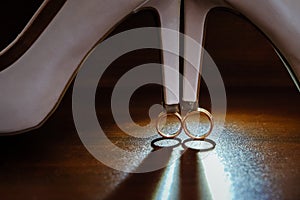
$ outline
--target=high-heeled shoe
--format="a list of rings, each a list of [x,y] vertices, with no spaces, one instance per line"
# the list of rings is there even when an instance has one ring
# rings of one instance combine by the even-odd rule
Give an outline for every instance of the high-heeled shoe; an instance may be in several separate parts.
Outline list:
[[[277,53],[285,65],[298,90],[300,91],[299,83],[300,75],[300,55],[299,51],[300,47],[300,1],[284,1],[280,0],[268,1],[254,1],[226,0],[184,0],[184,23],[185,35],[192,38],[200,44],[200,47],[195,51],[190,42],[184,41],[184,57],[197,54],[193,66],[188,62],[184,60],[184,69],[183,90],[181,108],[179,108],[179,100],[166,93],[165,98],[166,106],[165,104],[166,113],[160,116],[158,119],[169,116],[175,116],[180,123],[181,128],[175,133],[163,133],[157,124],[158,132],[165,137],[176,137],[181,131],[183,126],[186,133],[191,137],[195,139],[203,139],[211,132],[212,124],[209,131],[201,135],[191,133],[186,127],[186,120],[189,116],[188,114],[182,119],[180,115],[180,110],[186,113],[199,113],[201,109],[198,104],[199,88],[199,72],[201,72],[203,51],[202,46],[204,38],[206,16],[211,9],[219,7],[229,9],[244,16],[250,20],[270,39]],[[165,80],[175,76],[166,72],[164,75]],[[204,109],[204,113],[212,120],[211,114]],[[173,101],[168,100],[173,98]]]
[[[95,44],[99,42],[114,26],[132,12],[138,11],[143,8],[154,8],[159,14],[162,27],[173,29],[179,31],[180,4],[180,0],[112,0],[108,2],[104,2],[100,0],[90,0],[88,1],[66,1],[57,14],[46,28],[26,52],[12,64],[0,72],[0,133],[4,135],[23,132],[39,127],[53,112],[58,105],[69,84],[74,77],[82,61]],[[178,69],[178,58],[170,57],[164,54],[164,63]],[[12,42],[5,50],[1,52],[3,54],[16,44]],[[179,49],[179,41],[174,41],[175,47]],[[179,88],[178,83],[173,83],[173,88]],[[162,35],[162,46],[164,46],[164,38],[167,35]]]
[[[211,9],[219,7],[229,9],[246,17],[266,35],[272,43],[277,53],[285,65],[298,90],[300,91],[299,83],[300,77],[300,55],[299,51],[300,47],[300,25],[299,21],[300,17],[300,1],[285,1],[281,0],[265,1],[216,0],[185,0],[184,2],[185,34],[193,38],[202,45],[204,38],[206,16]],[[197,91],[199,80],[199,74],[194,73],[194,69],[185,62],[184,65],[184,73],[193,78],[190,79],[188,83],[184,80],[183,84],[183,88],[187,88],[188,84],[191,84],[193,89]],[[195,93],[187,89],[183,89],[183,100],[188,103],[185,103],[185,110],[193,109],[195,103],[199,92]],[[197,71],[201,71],[202,64],[201,51],[198,58]],[[185,43],[184,49],[185,55],[190,53],[190,48],[188,43]]]

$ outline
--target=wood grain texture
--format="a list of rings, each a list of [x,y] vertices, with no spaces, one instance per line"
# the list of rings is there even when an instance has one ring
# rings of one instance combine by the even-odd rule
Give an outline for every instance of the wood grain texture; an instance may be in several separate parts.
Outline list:
[[[299,188],[300,171],[300,123],[300,96],[282,65],[265,37],[248,22],[236,16],[225,11],[216,11],[211,14],[207,26],[206,42],[205,46],[217,64],[224,80],[227,93],[228,112],[226,117],[225,130],[221,133],[209,137],[217,143],[215,149],[208,153],[208,157],[215,155],[223,169],[215,172],[228,177],[231,188],[231,194],[234,199],[297,199],[300,195]],[[166,175],[168,167],[157,171],[141,174],[131,174],[111,169],[92,157],[83,145],[76,131],[72,116],[72,86],[66,94],[58,109],[42,128],[24,134],[0,138],[0,191],[1,199],[150,199],[165,188],[160,184]],[[110,98],[112,87],[121,75],[138,64],[160,61],[160,52],[155,50],[141,50],[123,56],[112,64],[101,81],[106,87],[99,88],[96,98],[96,108],[100,123],[113,143],[124,149],[140,151],[142,155],[154,149],[150,145],[153,138],[137,140],[128,136],[118,129],[112,117],[110,109]],[[212,188],[209,183],[219,184],[206,178],[212,173],[206,170],[209,159],[200,159],[203,153],[188,149],[176,163],[178,167],[170,193],[175,194],[178,199],[210,199]],[[130,110],[135,121],[141,123],[148,122],[148,109],[152,104],[161,102],[161,88],[153,85],[143,87],[133,95]],[[134,15],[118,27],[115,33],[128,28],[157,25],[156,19],[151,12],[142,12]],[[210,101],[206,86],[203,82],[201,86],[200,105],[206,108],[210,109]],[[2,31],[7,30],[2,26]]]

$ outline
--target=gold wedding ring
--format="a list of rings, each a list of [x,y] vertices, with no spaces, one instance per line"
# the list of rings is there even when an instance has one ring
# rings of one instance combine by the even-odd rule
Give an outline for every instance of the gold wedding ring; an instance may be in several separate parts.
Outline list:
[[[171,113],[160,113],[156,123],[156,129],[157,131],[162,137],[167,138],[173,138],[180,134],[182,130],[182,126],[183,127],[181,115],[177,112]],[[159,126],[159,124],[163,119],[168,117],[169,116],[175,116],[178,120],[180,123],[180,125],[179,130],[178,130],[174,133],[166,133],[161,130]]]
[[[185,117],[184,117],[182,122],[183,128],[186,134],[193,139],[199,140],[203,140],[204,139],[208,136],[209,136],[213,129],[214,122],[213,121],[213,117],[210,112],[202,108],[197,108],[197,110],[193,111],[187,113]],[[201,113],[205,114],[209,120],[210,124],[210,129],[209,127],[208,131],[203,134],[199,135],[194,134],[188,129],[186,120],[191,116],[197,114],[201,114]]]
[[[162,137],[167,138],[173,138],[180,134],[183,128],[185,132],[190,138],[198,140],[202,140],[206,138],[206,137],[210,135],[213,129],[214,122],[213,121],[213,117],[211,113],[205,109],[201,108],[197,108],[197,110],[188,112],[183,119],[182,119],[181,115],[177,112],[165,113],[160,113],[158,118],[156,122],[156,129],[157,131]],[[210,124],[209,130],[204,133],[199,135],[198,134],[194,134],[188,129],[186,120],[193,115],[200,114],[202,113],[205,114],[205,115],[208,119]],[[179,128],[176,132],[172,133],[166,133],[162,131],[159,125],[161,121],[165,118],[165,119],[169,116],[175,116],[180,123],[180,127]]]

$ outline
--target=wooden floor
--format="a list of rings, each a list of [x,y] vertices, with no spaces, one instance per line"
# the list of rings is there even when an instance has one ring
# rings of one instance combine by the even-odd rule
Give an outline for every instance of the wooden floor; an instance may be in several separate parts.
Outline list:
[[[156,171],[139,174],[127,173],[110,168],[95,159],[87,150],[82,143],[75,128],[72,115],[72,86],[67,92],[58,109],[41,128],[19,135],[0,138],[0,199],[168,199],[225,199],[226,196],[235,199],[298,199],[300,195],[300,122],[300,95],[267,40],[251,24],[236,16],[223,11],[216,11],[209,17],[206,44],[206,48],[217,64],[224,80],[227,93],[227,112],[224,130],[208,137],[216,143],[215,149],[206,152],[189,149],[176,161],[164,168]],[[100,124],[113,143],[124,149],[137,152],[145,159],[150,152],[155,150],[151,142],[160,136],[143,139],[136,139],[125,135],[117,127],[112,118],[110,109],[110,97],[112,86],[121,75],[137,64],[160,61],[160,52],[153,50],[143,50],[121,57],[111,66],[102,79],[103,83],[109,83],[98,90],[96,108]],[[141,89],[133,95],[130,110],[136,123],[148,121],[148,109],[151,104],[162,102],[161,88],[153,85]],[[155,18],[148,12],[136,14],[119,27],[117,31],[130,27],[151,26],[156,25]],[[201,88],[200,105],[210,110],[210,101],[206,86],[202,83]]]

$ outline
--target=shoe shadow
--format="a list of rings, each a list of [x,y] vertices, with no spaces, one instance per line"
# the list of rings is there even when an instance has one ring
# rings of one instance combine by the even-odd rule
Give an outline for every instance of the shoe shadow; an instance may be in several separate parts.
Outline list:
[[[156,189],[165,170],[164,168],[158,170],[150,172],[142,173],[133,173],[129,174],[127,178],[112,191],[105,199],[109,200],[112,199],[140,199],[151,198]],[[180,139],[176,140],[178,145],[174,145],[167,147],[163,148],[155,143],[165,140],[161,138],[157,138],[151,141],[151,147],[154,149],[150,152],[154,152],[160,150],[161,157],[158,161],[154,161],[151,156],[146,157],[139,166],[136,170],[137,172],[142,170],[147,166],[153,167],[156,164],[152,161],[157,162],[164,163],[167,165],[173,151],[174,147],[180,146],[181,141]]]
[[[202,166],[202,161],[209,153],[211,151],[215,148],[216,144],[213,140],[208,139],[202,140],[194,140],[190,138],[183,141],[182,145],[185,150],[181,157],[180,162],[180,199],[188,199],[192,200],[205,199],[212,199],[211,197],[210,190],[208,186],[203,165]]]
[[[192,199],[211,199],[210,193],[204,172],[204,169],[201,163],[201,158],[205,158],[205,156],[201,155],[213,150],[216,144],[213,140],[195,141],[198,145],[199,149],[195,144],[191,149],[190,144],[194,140],[190,139],[186,139],[182,143],[180,138],[172,139],[157,138],[151,141],[152,152],[160,150],[161,159],[157,162],[165,162],[166,167],[155,171],[144,173],[132,173],[121,183],[105,198],[106,200],[115,199]],[[146,157],[138,168],[144,169],[144,167],[153,164],[153,158]],[[173,162],[171,158],[174,153],[181,154],[180,158]],[[208,147],[202,147],[203,142],[208,143]],[[166,146],[167,143],[170,146]]]

